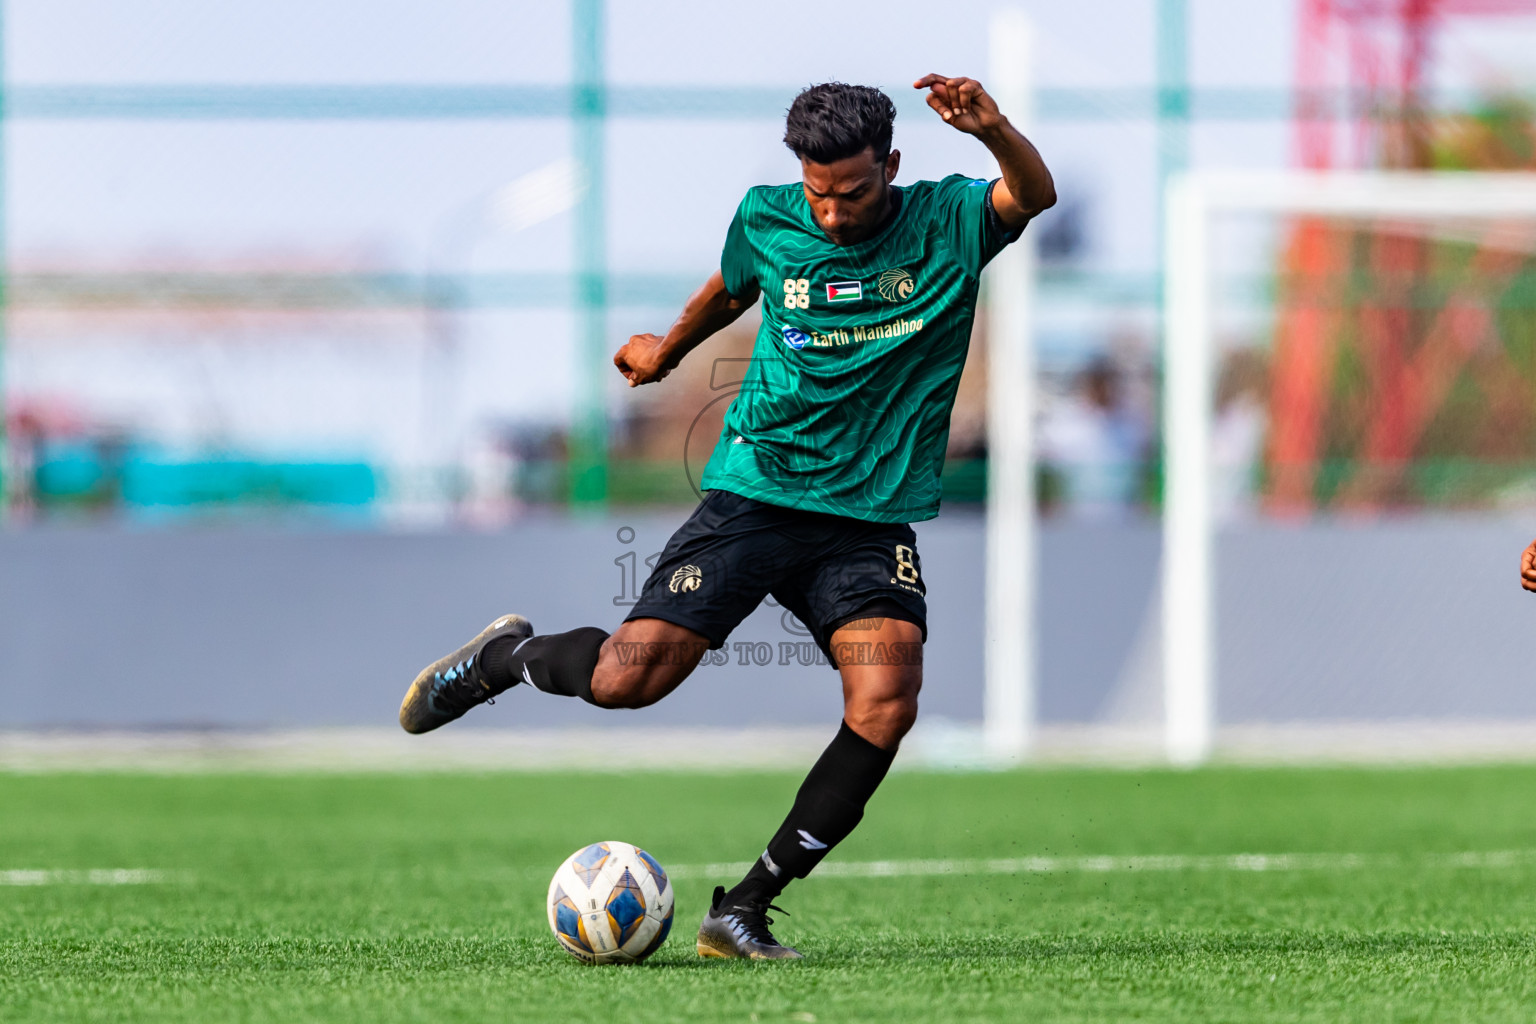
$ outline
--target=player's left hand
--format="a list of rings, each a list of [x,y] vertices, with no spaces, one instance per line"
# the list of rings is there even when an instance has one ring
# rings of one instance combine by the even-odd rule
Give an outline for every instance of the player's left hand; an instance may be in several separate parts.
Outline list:
[[[1531,592],[1536,592],[1536,541],[1534,541],[1524,550],[1521,562],[1521,584],[1524,589]]]
[[[914,83],[916,89],[928,89],[927,103],[950,125],[967,134],[980,135],[1007,122],[995,101],[976,80],[965,77],[952,77],[936,74],[928,74]]]

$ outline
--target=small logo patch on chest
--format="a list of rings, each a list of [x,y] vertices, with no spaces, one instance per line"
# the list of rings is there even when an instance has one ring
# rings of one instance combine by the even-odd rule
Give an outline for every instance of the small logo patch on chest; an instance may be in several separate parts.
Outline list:
[[[904,301],[910,298],[915,288],[915,282],[912,276],[908,271],[901,269],[892,269],[882,273],[878,279],[877,286],[880,296],[888,301]]]
[[[826,285],[827,302],[848,302],[859,301],[862,297],[862,287],[860,281],[845,281],[841,282],[831,282]]]

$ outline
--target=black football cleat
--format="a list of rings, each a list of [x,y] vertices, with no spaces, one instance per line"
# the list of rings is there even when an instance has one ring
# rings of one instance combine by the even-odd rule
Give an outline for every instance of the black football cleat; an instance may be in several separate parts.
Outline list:
[[[769,910],[788,913],[765,899],[749,900],[725,906],[725,888],[716,886],[711,907],[701,923],[696,946],[699,956],[718,958],[743,958],[760,960],[801,959],[802,955],[796,949],[780,944],[767,928],[774,921],[766,915]]]
[[[399,715],[400,724],[409,733],[418,734],[432,730],[460,717],[477,705],[490,702],[506,688],[494,686],[484,679],[479,662],[480,653],[489,640],[510,636],[523,640],[533,635],[533,628],[527,619],[519,615],[506,615],[497,619],[467,644],[423,669],[414,680],[401,705]]]

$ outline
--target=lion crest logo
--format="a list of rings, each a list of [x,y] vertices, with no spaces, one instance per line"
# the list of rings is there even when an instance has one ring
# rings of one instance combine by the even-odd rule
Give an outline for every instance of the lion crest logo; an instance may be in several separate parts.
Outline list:
[[[698,566],[689,564],[677,569],[672,576],[669,583],[669,590],[674,593],[689,593],[698,589],[702,581],[702,571]]]
[[[910,298],[915,288],[915,282],[912,276],[908,271],[900,269],[891,269],[881,274],[877,283],[879,294],[887,301],[904,301]]]

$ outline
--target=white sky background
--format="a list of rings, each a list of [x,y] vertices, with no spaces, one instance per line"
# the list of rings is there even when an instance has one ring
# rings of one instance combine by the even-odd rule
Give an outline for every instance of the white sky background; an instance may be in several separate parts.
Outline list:
[[[11,251],[66,248],[125,253],[144,250],[367,249],[407,266],[422,264],[457,211],[480,195],[563,154],[566,136],[560,121],[494,122],[21,122],[11,127]],[[188,0],[13,0],[7,6],[7,69],[12,83],[317,84],[563,83],[570,74],[568,9],[561,3],[497,3],[493,1],[217,3]],[[611,0],[608,37],[609,76],[614,83],[793,86],[833,78],[879,85],[896,94],[928,69],[985,77],[985,12],[974,8],[962,18],[917,2],[842,4],[830,23],[821,4],[776,5]],[[748,185],[794,179],[796,168],[772,121],[615,121],[609,136],[612,268],[693,271],[711,266],[734,205]],[[1098,264],[1144,269],[1152,258],[1149,134],[1145,122],[1053,123],[1034,132],[1066,191],[1088,194],[1100,204],[1092,242]],[[1152,0],[1024,4],[1039,25],[1039,83],[1060,87],[1135,86],[1154,82]],[[1192,6],[1191,60],[1197,82],[1281,86],[1289,81],[1292,12],[1286,0],[1198,0]],[[905,155],[904,180],[991,169],[985,150],[921,111],[899,118],[897,140]],[[510,269],[562,262],[569,220],[552,228],[488,243],[479,258]],[[1283,160],[1285,132],[1267,128],[1263,150],[1200,140],[1200,156],[1242,162]]]
[[[129,265],[156,253],[225,262],[263,253],[362,253],[377,266],[416,272],[440,260],[453,219],[494,188],[568,154],[570,133],[559,119],[358,122],[14,121],[7,126],[8,245],[13,260]],[[492,0],[12,0],[5,4],[5,65],[12,84],[562,84],[570,78],[570,13],[565,3]],[[939,6],[910,0],[817,4],[609,0],[607,70],[613,84],[784,87],[835,78],[902,91],[927,70],[986,77],[988,5]],[[610,269],[706,275],[715,265],[728,219],[747,186],[797,177],[779,122],[613,120],[607,135]],[[1131,119],[1039,123],[1032,132],[1064,193],[1089,203],[1086,269],[1137,273],[1156,269],[1155,137],[1151,121]],[[466,317],[463,328],[471,363],[496,370],[468,375],[466,397],[476,417],[564,418],[575,381],[568,319],[549,310]],[[1155,83],[1155,0],[1024,0],[1038,32],[1038,84],[1043,87],[1139,87]],[[1287,89],[1293,77],[1294,0],[1190,0],[1188,53],[1193,84]],[[906,110],[896,125],[905,181],[951,173],[995,174],[983,147],[923,111]],[[564,214],[526,230],[482,239],[451,259],[468,270],[566,270],[571,256],[572,217]],[[1285,167],[1289,159],[1290,127],[1277,121],[1198,124],[1190,139],[1193,163],[1205,167]],[[1475,28],[1452,35],[1444,74],[1480,85],[1502,63],[1515,78],[1533,66],[1505,32]],[[631,331],[664,328],[672,310],[616,313],[614,344]]]

